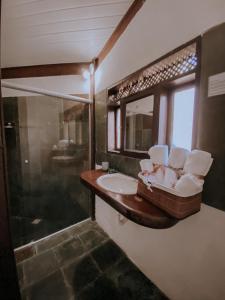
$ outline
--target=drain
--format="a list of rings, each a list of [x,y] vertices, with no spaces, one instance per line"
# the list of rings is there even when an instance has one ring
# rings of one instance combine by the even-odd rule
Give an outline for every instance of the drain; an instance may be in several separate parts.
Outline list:
[[[35,225],[39,224],[42,220],[43,219],[35,219],[30,223],[34,225]]]

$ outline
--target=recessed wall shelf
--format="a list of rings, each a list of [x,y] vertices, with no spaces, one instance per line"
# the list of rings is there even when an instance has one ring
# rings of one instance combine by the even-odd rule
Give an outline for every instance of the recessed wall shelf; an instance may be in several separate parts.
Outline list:
[[[168,228],[176,224],[178,220],[169,216],[164,212],[142,198],[136,195],[124,195],[110,192],[105,190],[99,186],[96,182],[98,178],[107,173],[100,170],[92,170],[81,173],[80,180],[90,189],[103,200],[127,218],[140,225],[151,228],[159,229]]]

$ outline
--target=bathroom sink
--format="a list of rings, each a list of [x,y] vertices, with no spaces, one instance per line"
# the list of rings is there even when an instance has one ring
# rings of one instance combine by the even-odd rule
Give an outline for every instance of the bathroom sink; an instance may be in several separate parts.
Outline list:
[[[98,178],[97,180],[97,184],[102,188],[108,191],[121,194],[128,195],[133,195],[137,193],[137,189],[138,181],[135,179],[131,177],[124,175],[120,173],[113,173],[115,174],[110,174],[104,175]]]

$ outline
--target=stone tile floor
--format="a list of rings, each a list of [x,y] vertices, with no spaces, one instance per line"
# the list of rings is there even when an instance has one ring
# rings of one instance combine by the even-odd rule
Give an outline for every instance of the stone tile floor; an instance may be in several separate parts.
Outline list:
[[[88,214],[77,202],[73,202],[72,207],[66,208],[70,211],[70,216],[60,218],[50,218],[35,216],[37,217],[12,216],[10,220],[13,234],[13,244],[14,248],[20,247],[32,241],[36,241],[44,237],[62,229],[74,223],[77,223],[87,218]],[[36,224],[33,221],[38,218],[41,222]],[[37,197],[37,201],[43,202],[42,197]],[[56,214],[53,208],[49,210],[53,210],[52,214]],[[69,202],[70,199],[65,199]],[[31,200],[30,198],[26,201]],[[66,214],[62,214],[62,216]]]
[[[19,280],[20,280],[22,299],[27,300],[133,300],[163,300],[167,299],[153,283],[143,275],[131,261],[126,256],[123,252],[101,229],[96,223],[89,220],[83,222],[58,234],[35,243],[35,255],[17,264]]]

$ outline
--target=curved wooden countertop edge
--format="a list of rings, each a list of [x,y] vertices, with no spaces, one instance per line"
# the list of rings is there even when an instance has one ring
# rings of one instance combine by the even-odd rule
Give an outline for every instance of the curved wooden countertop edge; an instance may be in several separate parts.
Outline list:
[[[82,172],[80,176],[81,182],[85,185],[90,189],[103,200],[120,213],[128,219],[138,224],[149,228],[158,229],[164,229],[169,228],[176,224],[178,220],[172,217],[146,200],[136,195],[124,195],[110,192],[100,187],[96,182],[99,177],[108,173],[101,170],[90,170]]]

